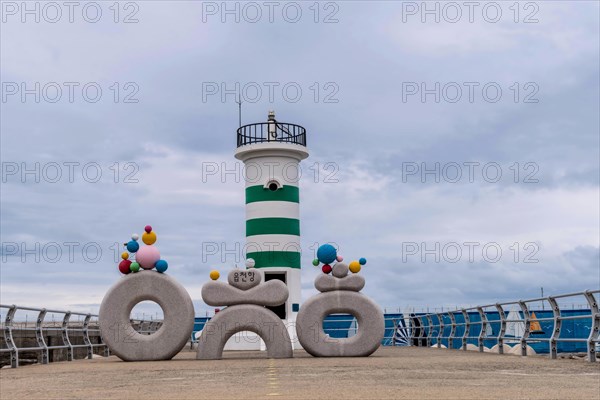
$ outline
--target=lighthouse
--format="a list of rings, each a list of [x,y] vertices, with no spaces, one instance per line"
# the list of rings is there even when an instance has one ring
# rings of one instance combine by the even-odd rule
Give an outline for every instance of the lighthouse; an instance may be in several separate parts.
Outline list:
[[[275,118],[275,113],[270,111],[266,122],[257,123],[241,126],[237,131],[237,149],[234,156],[244,163],[246,227],[246,258],[254,260],[254,267],[263,271],[265,281],[278,278],[288,286],[289,297],[285,304],[269,308],[279,316],[287,327],[292,338],[296,337],[295,322],[301,300],[301,276],[300,218],[299,211],[300,204],[299,183],[301,175],[300,162],[309,156],[306,146],[306,129],[296,124],[280,122]]]

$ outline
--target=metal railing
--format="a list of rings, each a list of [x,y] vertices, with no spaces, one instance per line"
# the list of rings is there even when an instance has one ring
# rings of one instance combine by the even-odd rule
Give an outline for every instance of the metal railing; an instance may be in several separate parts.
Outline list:
[[[237,131],[237,147],[256,143],[271,142],[280,142],[296,144],[306,146],[306,131],[304,127],[295,124],[272,121],[268,122],[258,123],[241,126]],[[269,128],[275,132],[273,136],[269,134]]]
[[[411,339],[420,346],[436,346],[440,349],[444,340],[448,343],[447,349],[453,349],[455,340],[460,341],[462,351],[467,349],[467,345],[469,341],[477,343],[479,353],[484,351],[484,341],[489,340],[495,341],[498,347],[498,353],[503,355],[505,342],[518,342],[522,356],[527,356],[528,342],[548,342],[550,358],[557,359],[557,342],[585,342],[587,346],[587,355],[590,362],[596,362],[596,343],[600,343],[600,312],[596,296],[600,290],[588,290],[588,291],[516,301],[491,304],[451,311],[411,316],[418,319],[418,328],[412,328]],[[588,338],[561,338],[563,320],[591,319],[590,332]],[[564,316],[557,300],[577,296],[583,296],[589,305],[589,314],[574,315]],[[553,314],[552,318],[532,318],[529,303],[548,301]],[[552,335],[548,338],[531,337],[532,332],[531,327],[532,323],[538,323],[545,321],[553,321]],[[506,335],[507,323],[516,323],[523,324],[523,333],[518,337]],[[524,317],[521,319],[507,319],[507,306],[517,306]],[[497,335],[489,336],[485,333],[490,323],[499,323],[500,328]],[[486,312],[488,308],[495,308],[500,319],[490,321]],[[470,320],[469,311],[476,311],[480,318],[479,322]],[[477,335],[469,335],[473,326],[479,326]],[[463,322],[457,322],[457,315],[462,315]],[[448,335],[444,334],[449,326]],[[458,334],[459,327],[463,334]]]
[[[150,335],[157,331],[162,325],[162,320],[146,320],[130,319],[132,326],[136,327],[137,325],[136,331],[141,334]]]
[[[42,364],[48,364],[50,360],[50,350],[66,350],[66,359],[71,362],[74,358],[74,349],[81,348],[86,348],[86,358],[92,359],[95,348],[103,349],[103,356],[110,356],[109,350],[102,340],[96,314],[27,307],[12,305],[0,305],[0,309],[6,309],[6,316],[2,325],[3,334],[6,348],[0,348],[0,353],[10,353],[10,359],[11,367],[15,368],[19,366],[19,353],[26,352],[39,352]],[[132,326],[137,326],[136,331],[143,334],[151,334],[160,328],[162,321],[157,320],[151,321],[131,319]],[[14,337],[14,331],[23,332],[34,331],[36,346],[20,347]],[[15,315],[19,311],[37,312],[35,325],[15,321]],[[51,345],[46,344],[45,336],[53,332],[60,332],[61,344]],[[52,322],[45,321],[45,316],[50,313],[63,315],[59,326]],[[76,334],[82,335],[83,344],[73,344],[71,339]],[[89,332],[97,332],[94,336],[98,338],[98,343],[93,343]],[[84,321],[72,321],[71,316],[77,316]]]
[[[600,290],[588,291],[478,306],[436,313],[413,314],[406,316],[401,314],[385,315],[386,333],[382,341],[382,345],[396,345],[398,321],[410,319],[413,323],[404,327],[408,334],[405,340],[418,346],[441,347],[445,340],[449,349],[453,349],[455,341],[459,341],[461,350],[466,350],[469,342],[476,344],[480,353],[485,349],[484,343],[491,341],[498,346],[498,353],[503,354],[505,342],[519,342],[521,356],[527,356],[528,343],[547,341],[551,359],[557,358],[559,342],[574,342],[585,343],[589,361],[596,361],[596,344],[600,342],[600,313],[597,296]],[[0,305],[0,309],[7,309],[6,316],[2,327],[6,348],[0,348],[0,353],[10,353],[11,367],[19,367],[19,352],[39,352],[43,364],[49,363],[49,351],[64,349],[67,353],[67,361],[74,360],[74,349],[86,348],[86,358],[92,358],[95,348],[102,348],[104,357],[109,355],[109,349],[102,341],[97,320],[98,316],[93,314],[9,305]],[[332,337],[348,337],[349,331],[359,329],[353,316],[328,316],[324,322],[324,330]],[[590,319],[591,325],[588,337],[561,337],[563,321]],[[568,310],[560,307],[559,300],[582,295],[589,307],[588,313],[577,315],[564,315]],[[131,319],[132,326],[141,334],[152,334],[162,327],[162,320],[143,320]],[[35,331],[35,346],[21,347],[17,345],[13,333],[15,331]],[[532,324],[552,320],[552,332],[549,338],[532,337]],[[530,303],[547,302],[552,312],[552,318],[533,318]],[[15,322],[16,311],[29,311],[38,313],[34,324]],[[508,322],[523,324],[523,332],[519,337],[508,336],[506,331]],[[59,331],[62,344],[48,345],[44,339],[50,331]],[[517,319],[509,319],[507,313],[508,306],[518,306],[523,318]],[[59,327],[50,322],[45,323],[46,314],[63,314]],[[492,324],[499,326],[498,335],[487,335],[487,328]],[[79,333],[83,339],[83,344],[72,344],[71,335]],[[97,332],[98,343],[92,343],[89,332]],[[78,316],[82,322],[71,321],[71,316]],[[499,319],[489,319],[489,315],[497,315]],[[479,316],[479,321],[472,320],[472,315]],[[192,334],[191,343],[197,342]]]

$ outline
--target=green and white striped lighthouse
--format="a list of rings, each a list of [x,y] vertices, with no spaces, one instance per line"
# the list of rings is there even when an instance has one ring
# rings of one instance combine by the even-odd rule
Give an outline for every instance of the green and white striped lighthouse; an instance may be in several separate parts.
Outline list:
[[[274,112],[270,111],[267,122],[242,126],[238,130],[236,158],[244,162],[246,217],[246,257],[255,259],[255,266],[264,272],[265,280],[276,279],[284,280],[289,290],[289,298],[285,305],[271,308],[291,327],[298,311],[301,299],[301,281],[300,277],[301,259],[299,209],[300,205],[299,182],[301,176],[300,161],[308,157],[306,145],[306,131],[302,126],[276,121]]]

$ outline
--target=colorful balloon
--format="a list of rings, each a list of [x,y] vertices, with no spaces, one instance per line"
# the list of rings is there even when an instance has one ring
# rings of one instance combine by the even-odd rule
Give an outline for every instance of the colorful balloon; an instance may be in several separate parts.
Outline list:
[[[359,261],[360,265],[365,265],[367,262],[366,258],[362,257],[364,258],[360,258]]]
[[[138,242],[134,240],[130,241],[126,244],[126,246],[127,250],[132,253],[134,253],[138,251],[140,246]]]
[[[353,273],[357,273],[361,270],[361,266],[359,262],[360,261],[353,260],[355,261],[350,262],[349,267],[350,271]]]
[[[135,233],[133,234],[132,234],[131,238],[133,239],[131,240],[138,241],[139,237],[140,236],[136,233]]]
[[[128,274],[132,271],[130,271],[130,265],[133,263],[129,260],[122,260],[119,264],[118,269],[119,267],[119,271],[123,274]]]
[[[129,254],[128,252],[124,252],[121,254],[121,258],[124,260],[127,260],[129,258]]]
[[[317,253],[317,257],[319,261],[325,264],[328,264],[336,260],[337,254],[335,247],[330,244],[323,244],[318,248]]]
[[[327,274],[331,273],[332,269],[332,268],[329,264],[325,264],[322,268],[322,272],[326,274]]]
[[[220,275],[219,271],[215,270],[212,270],[209,275],[211,279],[216,281],[217,280],[219,279]]]
[[[251,258],[248,258],[245,262],[246,267],[250,269],[255,267],[255,260]]]
[[[154,266],[158,272],[162,273],[166,271],[168,267],[168,265],[167,261],[161,259],[157,261]]]
[[[152,231],[148,233],[147,232],[142,235],[142,241],[147,245],[151,245],[155,243],[157,239],[156,233]]]
[[[320,263],[318,259],[314,259],[312,262],[312,263],[315,267],[319,265],[319,263]]]
[[[336,260],[338,262],[342,262],[343,260],[343,256],[339,255],[337,255]]]
[[[134,272],[138,272],[140,269],[140,264],[136,262],[132,262],[130,265],[130,271],[136,273]]]
[[[150,225],[146,225],[144,229],[146,231],[144,232],[150,233],[152,231],[152,227]]]
[[[160,254],[156,247],[152,246],[142,246],[138,251],[136,255],[136,260],[140,265],[144,269],[152,269],[157,261],[160,260]]]

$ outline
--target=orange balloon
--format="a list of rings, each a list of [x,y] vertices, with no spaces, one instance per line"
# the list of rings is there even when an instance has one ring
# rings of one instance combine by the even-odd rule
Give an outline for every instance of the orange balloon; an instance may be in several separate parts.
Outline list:
[[[154,231],[149,232],[151,233],[147,233],[145,232],[142,236],[142,241],[147,245],[151,245],[155,243],[157,239],[157,237]]]

